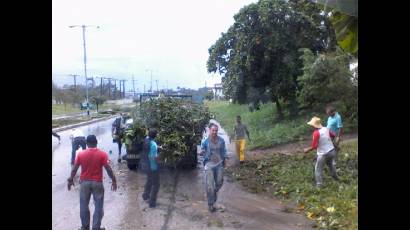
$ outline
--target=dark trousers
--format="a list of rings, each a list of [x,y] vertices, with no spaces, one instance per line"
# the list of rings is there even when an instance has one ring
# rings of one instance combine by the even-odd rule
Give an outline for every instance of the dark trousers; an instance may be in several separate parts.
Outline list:
[[[119,152],[119,158],[121,156],[121,152],[122,144],[121,139],[118,139],[117,141]]]
[[[52,135],[56,137],[60,140],[60,137],[56,132],[52,131]]]
[[[152,171],[153,170],[148,170],[147,175],[147,181],[145,185],[145,189],[143,195],[143,199],[145,200],[149,199],[149,204],[152,205],[156,205],[157,193],[158,195],[159,187],[159,172],[158,170]]]
[[[86,149],[86,141],[85,137],[77,137],[73,139],[72,144],[72,151],[71,160],[71,164],[74,164],[77,149],[80,147],[84,150]]]

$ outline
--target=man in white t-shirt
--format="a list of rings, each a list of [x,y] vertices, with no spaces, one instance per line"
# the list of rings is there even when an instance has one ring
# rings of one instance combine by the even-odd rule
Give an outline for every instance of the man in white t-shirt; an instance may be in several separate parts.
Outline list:
[[[319,188],[323,184],[322,175],[323,169],[325,162],[329,169],[332,177],[336,180],[338,180],[335,167],[333,161],[336,155],[335,146],[334,148],[333,139],[335,138],[335,134],[328,128],[321,125],[321,120],[317,117],[313,117],[307,124],[314,127],[313,138],[312,143],[310,147],[304,149],[305,154],[313,149],[317,149],[317,158],[315,168],[315,176],[316,184]]]

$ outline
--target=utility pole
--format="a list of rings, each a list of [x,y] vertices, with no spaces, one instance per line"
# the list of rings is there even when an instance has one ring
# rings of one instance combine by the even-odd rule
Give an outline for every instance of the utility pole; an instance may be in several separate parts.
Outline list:
[[[123,84],[123,100],[125,97],[125,81],[127,80],[124,79],[122,80]]]
[[[74,80],[74,90],[76,93],[76,77],[80,75],[72,74],[69,76],[73,76]]]
[[[134,75],[132,76],[133,88],[133,97],[135,97],[135,88],[134,79]]]
[[[158,80],[154,80],[156,81],[157,93],[159,93],[158,84]]]
[[[109,87],[108,91],[109,95],[109,99],[111,99],[111,78],[108,78],[109,82],[109,86],[107,87]]]
[[[149,92],[152,93],[152,69],[146,69],[146,71],[149,71],[151,75],[150,76],[150,80],[151,78],[150,83],[150,88]]]
[[[83,35],[83,40],[84,58],[84,68],[86,88],[86,97],[87,109],[87,113],[88,117],[90,115],[89,108],[88,87],[87,68],[86,65],[86,44],[85,33],[86,27],[91,27],[91,25],[71,25],[73,26],[69,26],[69,28],[80,27],[82,27]],[[99,26],[95,26],[98,28],[99,28]]]
[[[104,78],[100,77],[100,96],[104,95],[103,94],[103,79]]]
[[[114,93],[113,91],[114,96],[114,100],[116,100],[116,98],[117,94],[116,96],[117,91],[117,87],[116,82],[117,84],[117,79],[113,79],[114,83]]]

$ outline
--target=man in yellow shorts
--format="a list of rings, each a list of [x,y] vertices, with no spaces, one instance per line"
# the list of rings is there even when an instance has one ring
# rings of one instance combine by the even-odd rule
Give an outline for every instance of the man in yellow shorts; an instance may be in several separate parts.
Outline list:
[[[236,146],[236,152],[239,158],[240,163],[241,165],[244,161],[245,155],[245,144],[246,146],[245,134],[245,132],[250,142],[251,140],[249,134],[249,132],[246,125],[241,123],[241,117],[238,115],[236,118],[236,124],[234,127],[234,134]]]

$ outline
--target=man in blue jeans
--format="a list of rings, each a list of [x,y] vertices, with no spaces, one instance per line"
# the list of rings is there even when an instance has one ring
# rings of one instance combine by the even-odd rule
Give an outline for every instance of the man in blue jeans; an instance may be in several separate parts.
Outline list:
[[[74,168],[72,170],[71,175],[68,179],[68,189],[69,191],[74,184],[73,179],[79,167],[81,166],[80,185],[80,215],[82,226],[80,230],[90,230],[90,213],[88,205],[92,194],[94,201],[95,209],[93,217],[93,221],[92,230],[105,230],[105,228],[101,228],[101,223],[104,213],[103,209],[104,199],[103,174],[103,167],[106,169],[107,173],[112,180],[112,184],[111,189],[115,192],[117,188],[116,179],[110,166],[107,153],[97,148],[97,140],[95,135],[89,135],[86,140],[88,148],[78,153],[78,155],[76,159]]]
[[[217,199],[217,193],[222,186],[223,182],[223,170],[225,166],[226,152],[225,142],[223,138],[217,135],[218,131],[218,126],[211,123],[209,127],[210,131],[210,136],[205,139],[201,144],[201,155],[204,155],[205,177],[205,183],[208,201],[208,207],[210,212],[214,212],[216,210],[214,206]]]

